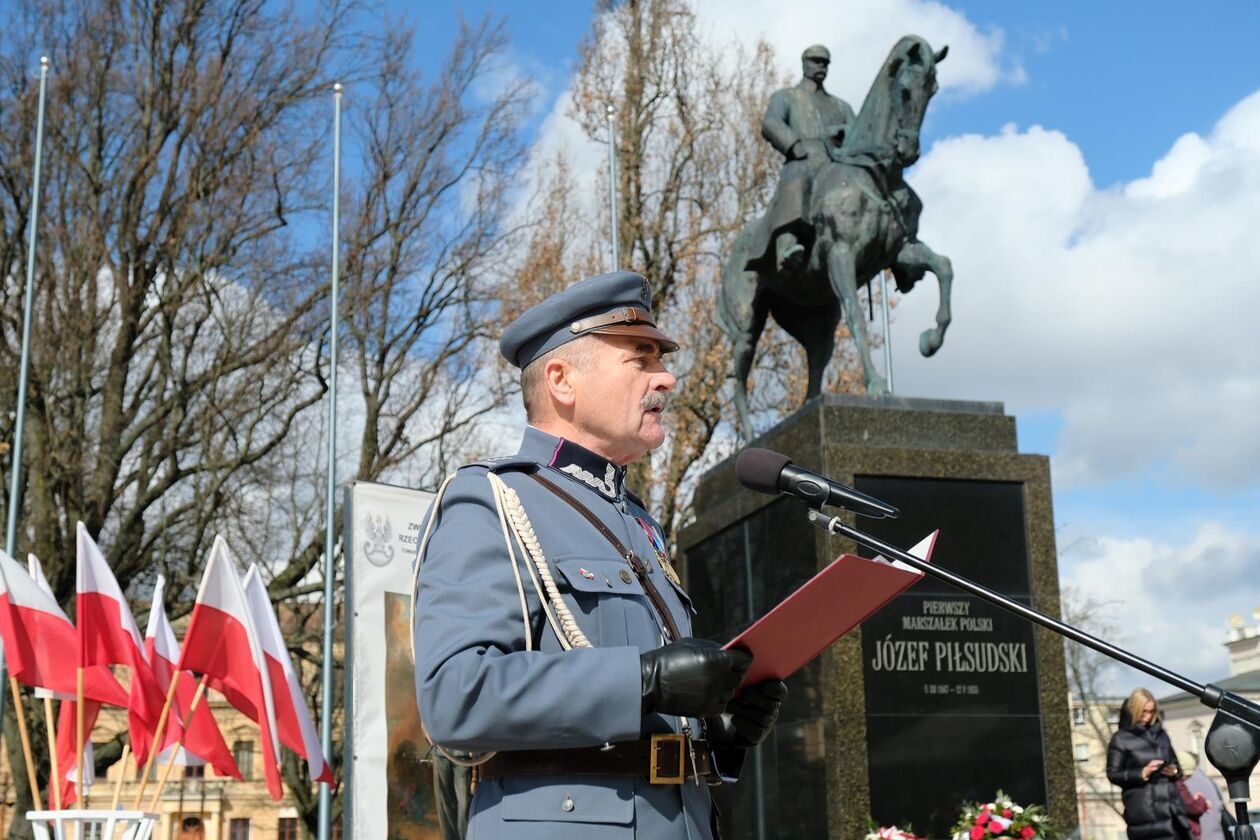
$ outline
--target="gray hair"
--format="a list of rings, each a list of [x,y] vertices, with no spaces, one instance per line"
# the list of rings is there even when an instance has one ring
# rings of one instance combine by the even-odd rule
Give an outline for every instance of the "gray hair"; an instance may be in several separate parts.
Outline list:
[[[522,398],[526,412],[527,420],[534,421],[541,405],[545,404],[546,392],[544,373],[547,364],[553,360],[563,360],[578,370],[587,370],[593,357],[597,339],[595,334],[583,335],[552,350],[528,364],[521,372],[520,383]]]

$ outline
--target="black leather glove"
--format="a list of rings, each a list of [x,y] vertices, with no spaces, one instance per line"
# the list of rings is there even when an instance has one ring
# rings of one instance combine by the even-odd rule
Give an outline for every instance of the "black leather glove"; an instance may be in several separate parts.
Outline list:
[[[714,717],[723,711],[751,662],[751,655],[741,649],[724,650],[714,641],[685,638],[661,648],[641,654],[641,687],[643,711],[700,718]]]
[[[716,747],[732,747],[745,749],[757,746],[767,737],[776,722],[781,705],[788,693],[787,686],[782,681],[768,680],[749,686],[740,697],[730,700],[721,716],[707,720],[709,741]]]

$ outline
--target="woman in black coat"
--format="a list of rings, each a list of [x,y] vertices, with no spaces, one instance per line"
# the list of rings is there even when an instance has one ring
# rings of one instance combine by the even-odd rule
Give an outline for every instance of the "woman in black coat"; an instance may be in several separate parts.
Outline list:
[[[1128,840],[1193,840],[1189,821],[1175,783],[1179,773],[1170,739],[1163,730],[1157,705],[1152,694],[1144,688],[1138,688],[1130,696],[1121,711],[1119,727],[1110,741],[1107,760],[1107,776],[1110,781],[1121,788]]]

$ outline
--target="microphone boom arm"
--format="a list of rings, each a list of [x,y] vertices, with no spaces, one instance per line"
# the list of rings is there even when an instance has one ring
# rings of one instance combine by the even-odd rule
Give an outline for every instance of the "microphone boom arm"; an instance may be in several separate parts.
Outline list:
[[[1017,602],[957,574],[924,561],[889,543],[845,523],[837,516],[829,516],[811,508],[808,514],[809,521],[831,534],[844,536],[888,558],[892,558],[1083,645],[1185,691],[1216,712],[1206,743],[1208,758],[1227,780],[1231,799],[1235,804],[1238,824],[1234,829],[1234,840],[1256,840],[1256,833],[1249,820],[1247,807],[1249,776],[1260,760],[1260,705],[1241,696],[1210,684],[1201,684],[1052,617]]]

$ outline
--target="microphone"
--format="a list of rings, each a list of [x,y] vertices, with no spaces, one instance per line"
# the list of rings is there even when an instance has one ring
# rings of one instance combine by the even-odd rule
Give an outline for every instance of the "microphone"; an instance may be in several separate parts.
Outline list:
[[[753,491],[772,495],[787,493],[802,499],[811,507],[817,509],[827,505],[845,508],[859,515],[875,518],[894,518],[899,514],[897,509],[879,500],[817,474],[793,465],[788,457],[772,450],[753,447],[742,451],[736,460],[736,478],[743,486]]]

